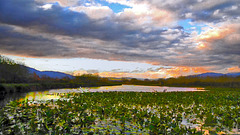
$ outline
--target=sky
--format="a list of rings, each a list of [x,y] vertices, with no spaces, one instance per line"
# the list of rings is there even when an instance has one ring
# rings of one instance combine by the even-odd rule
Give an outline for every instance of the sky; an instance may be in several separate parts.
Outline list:
[[[76,75],[87,73],[97,74],[104,77],[126,77],[147,78],[151,79],[183,76],[211,72],[227,73],[232,72],[240,72],[240,0],[0,0],[0,54],[31,67],[43,71],[58,71]]]

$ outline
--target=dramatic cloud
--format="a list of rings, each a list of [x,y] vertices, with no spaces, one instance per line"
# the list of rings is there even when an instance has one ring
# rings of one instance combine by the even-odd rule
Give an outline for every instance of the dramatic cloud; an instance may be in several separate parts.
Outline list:
[[[216,63],[218,63],[222,65],[233,65],[238,66],[238,64],[240,61],[240,51],[239,53],[240,47],[240,24],[228,24],[228,25],[221,27],[217,28],[213,28],[198,36],[199,44],[198,49],[200,49],[204,51],[208,56],[210,58],[211,58],[212,63],[218,64]]]
[[[20,32],[16,32],[19,31],[23,30],[16,27],[13,27],[4,25],[0,25],[0,29],[3,34],[0,35],[0,40],[1,52],[5,54],[18,54],[23,56],[27,54],[27,55],[31,56],[48,57],[55,57],[61,55],[63,56],[71,52],[70,49],[60,45],[60,44],[62,44],[55,40],[46,38],[41,36],[33,36],[28,34],[24,34]]]
[[[187,74],[197,73],[192,68],[198,67],[200,72],[211,71],[224,71],[239,66],[240,58],[240,18],[239,14],[240,10],[240,1],[232,0],[167,0],[108,0],[106,1],[83,0],[0,0],[0,53],[23,56],[61,58],[86,58],[110,60],[125,61],[132,61],[150,63],[154,65],[178,67],[180,72],[185,72],[184,68],[191,68]],[[149,70],[140,72],[130,73],[140,76],[140,74],[156,75],[156,71]],[[173,76],[182,75],[174,69],[164,71],[164,73]],[[103,72],[99,71],[103,76],[112,73],[127,73],[127,71],[115,71]],[[115,12],[111,4],[118,4],[117,7],[126,6],[119,12]],[[157,71],[157,78],[162,72]],[[98,71],[90,71],[94,73]]]
[[[236,67],[232,67],[227,69],[229,73],[230,72],[240,72],[240,70],[239,66],[234,66]]]

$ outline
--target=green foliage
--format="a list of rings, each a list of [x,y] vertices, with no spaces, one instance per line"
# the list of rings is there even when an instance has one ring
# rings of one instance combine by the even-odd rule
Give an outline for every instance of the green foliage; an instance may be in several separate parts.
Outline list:
[[[120,82],[112,81],[106,78],[102,78],[98,76],[89,74],[85,74],[81,76],[74,77],[73,79],[67,78],[57,79],[59,78],[52,78],[45,76],[39,77],[36,73],[32,74],[29,73],[27,67],[20,63],[17,63],[10,59],[6,57],[0,55],[0,83],[8,84],[10,85],[3,85],[5,86],[0,89],[0,92],[3,91],[7,93],[18,92],[26,92],[30,90],[40,90],[58,88],[75,88],[80,86],[85,87],[96,86],[113,85],[117,85],[121,84]],[[25,85],[25,86],[18,83],[28,83],[32,86],[30,87]]]
[[[2,56],[0,54],[0,83],[19,83],[28,82],[30,76],[27,69],[23,64],[17,63],[10,59]]]
[[[236,77],[231,77],[223,76],[221,77],[186,77],[170,78],[165,80],[161,80],[161,82],[163,85],[176,86],[204,86],[221,87],[227,87],[240,88],[240,76]]]
[[[2,126],[0,130],[3,134],[13,134],[13,133],[28,134],[90,134],[94,133],[99,134],[183,134],[203,134],[207,129],[212,134],[216,134],[221,131],[227,133],[231,133],[232,129],[239,129],[240,115],[239,116],[240,109],[239,107],[240,95],[239,91],[231,91],[223,90],[219,91],[215,90],[203,92],[176,92],[166,93],[122,92],[85,93],[71,93],[60,95],[61,98],[57,100],[39,101],[16,101],[12,102],[0,111],[1,115],[0,121]]]
[[[223,76],[221,77],[186,77],[170,78],[166,79],[150,80],[147,79],[143,80],[139,80],[134,78],[129,80],[123,78],[122,81],[123,84],[130,84],[142,85],[146,85],[165,86],[175,86],[182,87],[180,86],[189,87],[221,87],[236,88],[240,88],[240,76],[236,77],[231,77]]]
[[[91,86],[101,86],[116,85],[121,85],[122,83],[117,81],[113,81],[107,78],[103,78],[97,75],[88,74],[84,74],[80,76],[75,76],[75,78],[69,81],[72,83],[76,83],[80,84],[80,86],[88,87]]]
[[[16,62],[6,57],[0,55],[0,63],[3,64],[14,65],[18,64]]]

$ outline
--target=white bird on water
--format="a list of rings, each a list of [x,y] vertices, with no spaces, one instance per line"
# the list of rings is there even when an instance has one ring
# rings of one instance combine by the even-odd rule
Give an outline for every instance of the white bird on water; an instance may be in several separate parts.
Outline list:
[[[81,92],[89,92],[90,89],[84,89],[80,86],[79,88]]]

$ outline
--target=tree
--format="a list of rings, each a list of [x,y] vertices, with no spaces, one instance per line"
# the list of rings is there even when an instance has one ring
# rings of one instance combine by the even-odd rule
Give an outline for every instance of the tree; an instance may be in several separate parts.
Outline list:
[[[1,83],[20,83],[27,82],[29,79],[30,75],[27,68],[21,63],[17,63],[10,59],[0,55],[0,79]]]

